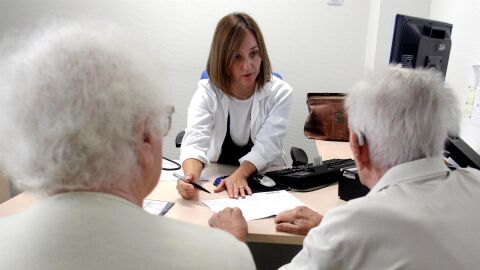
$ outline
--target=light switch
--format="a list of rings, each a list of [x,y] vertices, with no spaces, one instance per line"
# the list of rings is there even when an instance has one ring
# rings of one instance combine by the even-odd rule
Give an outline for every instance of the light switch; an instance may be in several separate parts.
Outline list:
[[[338,6],[343,5],[343,0],[327,0],[327,4],[330,5]]]

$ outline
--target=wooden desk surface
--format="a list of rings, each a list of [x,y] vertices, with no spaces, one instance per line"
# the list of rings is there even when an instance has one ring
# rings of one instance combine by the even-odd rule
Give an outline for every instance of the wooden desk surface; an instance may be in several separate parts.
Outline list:
[[[208,220],[212,214],[208,207],[201,203],[202,200],[221,198],[227,197],[226,192],[208,194],[204,192],[199,192],[199,198],[191,200],[183,200],[178,194],[176,190],[176,182],[160,182],[155,189],[147,198],[175,202],[175,205],[167,212],[166,217],[168,217],[203,226],[208,226]],[[301,245],[304,237],[286,233],[276,232],[273,218],[267,218],[265,219],[248,221],[249,233],[246,241],[253,242],[291,244],[296,244]],[[321,214],[325,214],[328,210],[345,203],[345,202],[339,199],[337,193],[337,185],[333,185],[326,188],[311,192],[304,193],[298,192],[291,192],[304,203]],[[317,141],[317,147],[324,160],[334,158],[351,158],[352,155],[347,143],[343,142]],[[23,193],[0,205],[0,217],[17,213],[31,206],[36,200],[32,194],[27,193]],[[218,176],[227,174],[233,171],[235,167],[227,166],[216,166],[214,165],[209,167],[208,175],[210,176],[210,181],[201,183],[206,189],[213,191],[212,179]]]
[[[226,198],[226,192],[208,194],[204,192],[200,192],[198,198],[191,200],[184,200],[178,194],[175,188],[176,182],[161,182],[153,192],[147,198],[171,201],[176,204],[167,212],[166,216],[172,218],[203,226],[208,226],[208,220],[213,213],[208,207],[200,201],[204,200]],[[249,242],[276,243],[289,244],[296,244],[301,245],[304,237],[286,233],[276,232],[273,217],[259,220],[248,221],[249,233],[246,240]],[[332,186],[312,192],[303,193],[299,192],[292,192],[292,194],[308,206],[323,214],[328,210],[339,205],[344,204],[344,201],[340,200],[337,195],[337,185]],[[214,188],[211,181],[202,183],[202,185],[212,192]]]

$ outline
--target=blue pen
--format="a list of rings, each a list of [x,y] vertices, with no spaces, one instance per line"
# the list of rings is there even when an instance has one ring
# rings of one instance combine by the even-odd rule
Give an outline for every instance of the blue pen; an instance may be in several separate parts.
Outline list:
[[[216,178],[213,183],[214,186],[218,186],[224,178],[226,178],[230,175],[224,175],[226,176],[221,176]]]

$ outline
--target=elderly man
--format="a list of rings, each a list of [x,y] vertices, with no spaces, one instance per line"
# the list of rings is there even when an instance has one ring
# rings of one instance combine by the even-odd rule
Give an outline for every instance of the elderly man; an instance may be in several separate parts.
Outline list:
[[[453,91],[445,86],[440,76],[430,71],[405,69],[390,66],[385,72],[361,82],[352,89],[346,101],[351,134],[350,144],[362,183],[372,189],[366,197],[353,200],[328,212],[324,218],[307,208],[300,208],[280,214],[276,219],[279,230],[305,233],[313,226],[320,224],[309,231],[305,239],[303,248],[284,269],[476,269],[480,263],[480,243],[478,206],[480,202],[480,172],[473,169],[458,169],[451,172],[446,166],[441,155],[444,143],[448,134],[457,132],[460,119],[460,111]],[[242,221],[239,209],[228,209],[213,216],[210,222],[212,226],[229,230],[241,239],[246,232],[232,225]]]
[[[168,132],[170,117],[162,100],[157,72],[141,49],[131,45],[132,38],[122,34],[112,26],[106,27],[81,23],[47,27],[12,50],[12,46],[3,54],[0,65],[0,136],[1,162],[8,176],[22,188],[42,196],[41,200],[24,212],[0,219],[0,269],[252,269],[256,267],[246,245],[225,232],[195,226],[149,214],[141,209],[143,200],[156,186],[161,171],[162,149],[162,133]]]

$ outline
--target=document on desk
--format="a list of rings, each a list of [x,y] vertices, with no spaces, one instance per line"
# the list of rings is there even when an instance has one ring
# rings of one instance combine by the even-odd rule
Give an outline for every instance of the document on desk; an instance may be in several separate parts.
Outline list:
[[[143,202],[142,208],[149,213],[155,215],[165,215],[166,213],[174,204],[175,203],[171,202],[156,200],[145,199]]]
[[[276,215],[283,211],[292,209],[298,206],[303,206],[303,203],[285,190],[277,191],[256,193],[243,199],[242,198],[236,199],[223,199],[207,200],[203,201],[213,212],[217,213],[227,207],[237,207],[241,209],[246,221],[264,218]]]

